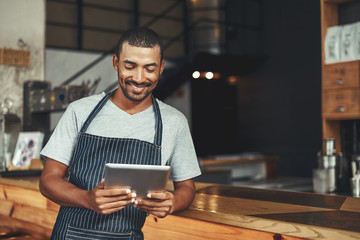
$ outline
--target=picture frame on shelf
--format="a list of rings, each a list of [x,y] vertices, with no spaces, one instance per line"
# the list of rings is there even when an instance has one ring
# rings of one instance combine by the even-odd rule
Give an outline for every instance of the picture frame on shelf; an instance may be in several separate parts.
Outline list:
[[[30,168],[31,162],[34,159],[39,159],[44,137],[44,133],[40,132],[20,132],[18,136],[17,142],[15,148],[13,157],[8,170],[18,170],[23,169],[25,170]]]

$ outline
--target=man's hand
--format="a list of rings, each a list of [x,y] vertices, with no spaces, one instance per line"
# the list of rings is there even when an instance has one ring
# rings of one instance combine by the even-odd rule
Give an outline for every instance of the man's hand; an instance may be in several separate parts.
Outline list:
[[[114,212],[118,211],[124,208],[131,203],[135,202],[136,193],[131,193],[131,189],[104,189],[104,179],[91,191],[89,191],[89,208],[98,213],[103,214],[110,214]]]
[[[153,192],[155,193],[151,193],[147,194],[147,198],[136,199],[134,203],[134,207],[161,218],[165,217],[173,212],[174,204],[174,195],[170,192]]]
[[[61,206],[88,208],[100,214],[110,214],[120,210],[135,201],[136,193],[131,193],[130,189],[104,189],[104,179],[92,190],[88,191],[80,188],[69,182],[64,178],[69,167],[53,159],[47,158],[44,169],[41,176],[39,186],[40,190],[43,195]]]
[[[177,182],[173,182],[174,186],[174,193],[169,192],[165,192],[149,193],[147,197],[148,198],[136,199],[134,203],[134,207],[147,212],[161,218],[165,217],[170,214],[187,209],[190,205],[194,198],[196,190],[193,178],[185,181]]]

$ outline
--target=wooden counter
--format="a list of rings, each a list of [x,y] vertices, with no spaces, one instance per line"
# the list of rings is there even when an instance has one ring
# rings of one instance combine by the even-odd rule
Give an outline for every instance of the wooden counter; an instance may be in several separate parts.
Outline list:
[[[205,158],[201,159],[201,165],[203,169],[210,168],[208,167],[230,166],[239,165],[244,164],[263,163],[265,168],[265,178],[269,179],[273,179],[277,177],[277,163],[280,157],[276,156],[258,156],[254,155],[256,156],[243,156],[233,157],[211,158]]]
[[[188,210],[162,219],[149,216],[143,229],[146,240],[159,239],[255,239],[286,239],[290,240],[299,239],[334,239],[349,240],[360,239],[360,198],[340,196],[258,189],[211,184],[197,183],[197,192],[194,202]],[[41,239],[48,239],[59,206],[41,196],[38,190],[38,180],[34,178],[24,178],[20,179],[0,178],[0,226],[7,226],[29,232]],[[171,191],[171,183],[168,187]]]

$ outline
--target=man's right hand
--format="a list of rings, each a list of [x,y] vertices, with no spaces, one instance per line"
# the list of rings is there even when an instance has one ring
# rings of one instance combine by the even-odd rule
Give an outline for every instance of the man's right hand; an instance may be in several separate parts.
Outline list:
[[[47,158],[40,180],[39,187],[42,194],[49,199],[62,206],[87,208],[101,214],[110,214],[122,209],[134,201],[135,195],[128,189],[122,189],[118,188],[110,189],[104,189],[104,180],[101,181],[93,190],[89,191],[79,188],[65,179],[65,175],[69,167],[53,159]]]
[[[130,189],[120,189],[116,188],[104,189],[104,179],[91,191],[89,191],[89,208],[96,212],[100,214],[110,214],[114,212],[118,211],[124,208],[135,201],[136,193],[132,193]]]

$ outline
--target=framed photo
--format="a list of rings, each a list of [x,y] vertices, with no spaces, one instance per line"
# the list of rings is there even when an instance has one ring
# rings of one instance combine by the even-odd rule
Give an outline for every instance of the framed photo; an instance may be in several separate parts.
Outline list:
[[[45,135],[41,132],[20,132],[18,136],[17,142],[15,147],[14,154],[13,158],[11,162],[12,167],[17,168],[29,167],[32,160],[32,159],[39,158],[40,156],[40,151],[42,147],[44,136]]]

